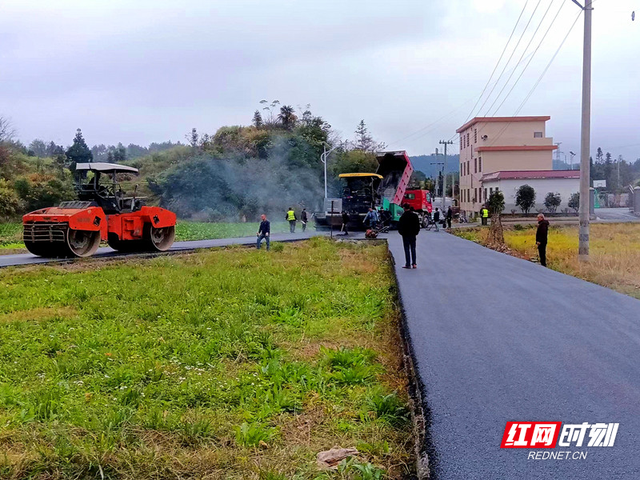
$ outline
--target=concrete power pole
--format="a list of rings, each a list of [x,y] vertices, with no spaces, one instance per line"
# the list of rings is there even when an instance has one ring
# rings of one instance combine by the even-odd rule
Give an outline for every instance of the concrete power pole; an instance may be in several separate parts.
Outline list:
[[[584,14],[583,72],[582,85],[582,115],[581,138],[580,181],[579,226],[579,259],[583,261],[589,261],[589,220],[591,199],[590,194],[590,128],[591,106],[591,68],[592,6],[592,0],[585,0],[585,7],[576,0],[571,0],[583,10]]]
[[[444,145],[444,162],[443,169],[443,187],[442,204],[441,202],[442,207],[441,209],[444,215],[445,209],[445,204],[447,181],[446,165],[447,161],[447,145],[451,144],[452,145],[454,141],[446,141],[442,140],[438,143]],[[452,187],[452,195],[453,193],[453,185]]]
[[[438,156],[439,152],[437,147],[435,150],[435,152],[436,162],[430,162],[431,165],[441,165],[444,163],[442,162],[438,162]],[[436,196],[438,192],[439,182],[439,176],[436,176],[435,183],[435,195],[433,195],[434,197]]]

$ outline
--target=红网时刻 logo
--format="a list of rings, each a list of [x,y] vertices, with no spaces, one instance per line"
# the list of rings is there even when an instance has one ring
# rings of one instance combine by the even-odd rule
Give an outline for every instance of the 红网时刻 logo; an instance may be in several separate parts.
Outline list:
[[[578,447],[614,447],[616,436],[618,431],[619,423],[597,423],[565,424],[561,422],[507,422],[500,447],[505,448],[538,449],[548,449]],[[529,452],[528,459],[586,459],[588,453],[572,450],[566,451],[546,452]]]

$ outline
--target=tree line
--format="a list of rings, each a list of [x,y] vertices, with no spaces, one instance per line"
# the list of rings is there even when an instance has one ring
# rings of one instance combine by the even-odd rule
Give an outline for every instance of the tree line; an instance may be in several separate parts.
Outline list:
[[[201,133],[195,128],[185,135],[185,142],[152,143],[147,147],[130,144],[88,146],[81,129],[77,130],[69,147],[37,139],[26,146],[17,140],[9,122],[0,117],[0,218],[12,218],[29,211],[53,205],[74,197],[71,171],[76,163],[99,161],[126,163],[141,169],[143,183],[141,190],[150,197],[149,201],[173,209],[183,218],[194,218],[213,221],[225,219],[256,219],[261,212],[275,213],[294,205],[312,209],[321,208],[323,193],[323,168],[320,157],[324,150],[334,150],[328,163],[329,188],[332,195],[340,195],[338,173],[376,171],[375,152],[385,147],[374,139],[363,119],[356,127],[353,138],[344,140],[323,118],[312,113],[309,105],[297,109],[274,100],[260,102],[248,125],[223,126],[213,133]]]

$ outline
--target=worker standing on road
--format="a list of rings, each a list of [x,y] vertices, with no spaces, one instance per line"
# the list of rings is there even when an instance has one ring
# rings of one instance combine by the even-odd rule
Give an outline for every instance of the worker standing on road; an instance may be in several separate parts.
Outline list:
[[[439,231],[439,227],[438,224],[440,220],[440,212],[438,208],[436,207],[435,211],[433,214],[433,218],[435,227],[435,231],[438,232]]]
[[[301,215],[302,231],[305,232],[306,230],[308,219],[308,215],[306,209],[307,208],[303,208]]]
[[[268,252],[270,249],[270,223],[267,219],[266,215],[262,213],[261,217],[261,221],[257,235],[257,249],[260,249],[262,240],[265,239],[266,241],[266,247]]]
[[[447,226],[450,230],[451,228],[452,219],[453,215],[452,209],[449,205],[447,212],[446,213],[446,218],[445,216]]]
[[[416,238],[420,231],[420,221],[418,215],[411,211],[411,207],[407,204],[403,205],[404,212],[398,222],[398,233],[402,236],[405,255],[405,266],[402,267],[408,269],[417,268],[416,249]]]
[[[547,221],[542,213],[537,215],[538,225],[536,235],[536,244],[538,249],[540,262],[541,265],[546,267],[546,251],[548,236],[548,232],[549,222]]]
[[[484,206],[481,210],[481,221],[483,226],[485,226],[488,224],[489,210],[485,207]]]
[[[344,235],[348,235],[348,230],[347,226],[349,221],[349,216],[347,212],[346,211],[342,211],[341,218],[342,218],[342,222],[341,231]]]
[[[378,221],[378,216],[377,212],[374,208],[370,207],[369,206],[369,210],[365,217],[364,222],[365,225],[372,229],[376,229]]]
[[[291,206],[287,212],[285,219],[289,222],[290,228],[290,233],[295,233],[295,229],[297,217],[296,218],[295,212]]]

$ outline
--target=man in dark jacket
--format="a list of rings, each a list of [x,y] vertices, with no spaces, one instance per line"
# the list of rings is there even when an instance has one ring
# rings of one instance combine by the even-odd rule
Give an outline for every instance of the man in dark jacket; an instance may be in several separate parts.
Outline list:
[[[449,206],[447,211],[446,214],[446,224],[449,229],[451,228],[451,226],[453,214],[451,206]]]
[[[302,231],[305,233],[308,220],[308,214],[305,207],[302,211],[301,213]]]
[[[341,231],[342,231],[344,235],[348,235],[348,228],[349,216],[347,212],[343,210],[341,216],[342,220],[342,224]]]
[[[439,227],[438,225],[440,221],[440,212],[438,208],[437,207],[433,213],[433,218],[436,232],[439,231]]]
[[[262,213],[261,217],[261,221],[257,235],[257,249],[260,249],[262,240],[265,239],[266,241],[267,251],[271,250],[270,249],[270,223],[267,219],[266,215]]]
[[[549,222],[547,221],[542,213],[537,215],[538,225],[536,235],[536,244],[538,248],[540,263],[541,265],[546,267],[546,251],[548,236],[548,232]]]
[[[415,213],[411,211],[411,207],[407,204],[403,205],[404,212],[398,222],[398,233],[402,236],[406,262],[404,268],[417,268],[416,251],[416,238],[420,230],[420,222],[419,218]]]

